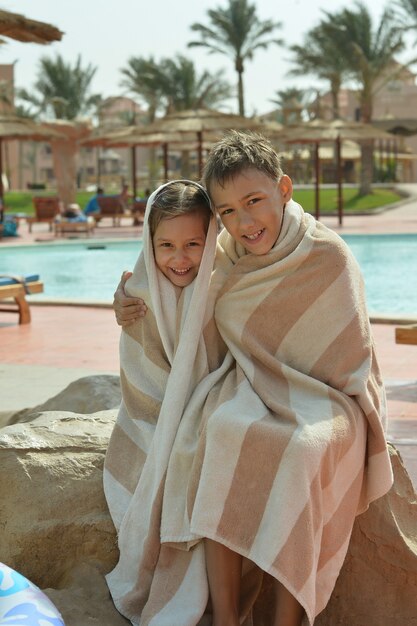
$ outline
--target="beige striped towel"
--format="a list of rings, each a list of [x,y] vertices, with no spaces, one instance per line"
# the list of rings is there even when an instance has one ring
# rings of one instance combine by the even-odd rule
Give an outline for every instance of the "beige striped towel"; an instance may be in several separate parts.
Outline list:
[[[215,217],[211,219],[202,261],[197,278],[178,295],[178,291],[156,267],[148,224],[149,214],[158,188],[149,198],[145,215],[143,250],[126,287],[129,294],[142,297],[148,305],[147,316],[122,332],[120,342],[121,384],[123,398],[105,460],[104,485],[107,502],[118,533],[120,560],[114,571],[109,574],[108,582],[116,607],[134,623],[147,624],[157,602],[167,604],[171,594],[169,589],[162,595],[156,587],[159,570],[166,571],[172,548],[161,549],[159,538],[159,522],[166,470],[171,450],[184,408],[193,389],[221,359],[221,344],[210,313],[204,313],[213,309],[213,298],[209,298],[209,285],[215,256],[217,227]],[[202,615],[206,606],[208,593],[202,544],[191,552],[180,552],[176,569],[180,572],[186,571],[195,583],[200,577],[198,607],[190,606],[189,624],[196,623],[196,612]],[[175,579],[180,578],[175,567],[169,575]],[[206,344],[211,346],[209,355],[206,350]],[[166,589],[166,577],[162,577]],[[156,563],[159,568],[155,576]],[[204,341],[202,334],[204,324]]]
[[[116,606],[136,624],[194,626],[201,619],[207,594],[202,538],[209,537],[246,556],[241,620],[247,615],[260,584],[256,572],[267,571],[283,583],[305,608],[310,624],[328,601],[345,556],[355,516],[388,490],[393,480],[384,435],[385,397],[369,327],[362,279],[356,262],[341,239],[302,211],[301,207],[291,200],[286,207],[282,231],[274,249],[264,256],[247,255],[224,231],[220,237],[210,302],[216,297],[215,322],[230,352],[219,367],[200,380],[188,400],[165,454],[163,481],[158,482],[159,493],[147,515],[148,526],[135,528],[148,546],[161,547],[153,560],[139,559],[133,546],[129,582],[119,587]],[[148,500],[137,500],[134,509],[149,508]],[[164,402],[169,398],[171,378],[175,373],[172,366]]]

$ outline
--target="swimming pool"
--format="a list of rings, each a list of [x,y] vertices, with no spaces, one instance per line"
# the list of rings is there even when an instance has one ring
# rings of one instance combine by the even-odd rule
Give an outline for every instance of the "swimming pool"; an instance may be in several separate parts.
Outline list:
[[[124,269],[132,269],[141,248],[141,241],[99,241],[72,242],[11,247],[0,247],[0,273],[20,274],[39,273],[46,289],[43,295],[30,296],[30,300],[47,300],[53,298],[63,298],[74,300],[108,302],[112,301],[115,287]],[[417,235],[344,235],[343,237],[352,250],[360,265],[365,279],[368,307],[371,314],[399,314],[403,316],[417,316]]]

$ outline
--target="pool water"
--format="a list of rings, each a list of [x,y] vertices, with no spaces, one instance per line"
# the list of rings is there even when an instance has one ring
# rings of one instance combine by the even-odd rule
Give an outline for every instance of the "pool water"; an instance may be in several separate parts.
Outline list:
[[[413,317],[417,315],[417,235],[344,235],[343,238],[348,244],[359,263],[365,280],[368,308],[371,313],[398,313]]]
[[[140,241],[109,242],[88,242],[82,243],[78,241],[61,244],[47,244],[32,246],[0,247],[0,274],[39,274],[44,283],[44,293],[30,298],[34,300],[44,300],[52,298],[62,298],[85,301],[112,301],[114,291],[123,270],[133,268],[141,247]],[[357,259],[364,275],[369,310],[371,314],[400,314],[406,316],[417,316],[417,235],[344,235],[343,237]]]
[[[142,247],[142,241],[128,242],[103,243],[93,242],[80,243],[78,241],[59,244],[45,244],[8,248],[0,248],[0,274],[39,274],[44,284],[44,294],[29,297],[33,300],[46,300],[52,298],[63,298],[84,301],[99,301],[108,302],[113,300],[113,294],[118,283],[123,270],[132,270]]]

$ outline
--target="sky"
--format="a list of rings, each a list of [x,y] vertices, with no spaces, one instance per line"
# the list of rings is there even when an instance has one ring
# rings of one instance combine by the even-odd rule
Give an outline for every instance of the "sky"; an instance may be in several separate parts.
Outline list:
[[[126,94],[126,90],[121,87],[121,68],[126,67],[129,57],[153,55],[156,60],[180,53],[192,57],[199,71],[218,72],[234,86],[237,82],[232,59],[197,48],[187,48],[187,43],[195,36],[189,28],[193,22],[205,23],[207,9],[225,5],[225,0],[120,0],[38,0],[2,0],[2,9],[22,14],[30,18],[51,23],[64,32],[62,40],[46,46],[17,42],[9,39],[7,45],[0,46],[0,63],[15,63],[15,86],[30,89],[36,80],[40,56],[54,57],[58,53],[68,62],[74,63],[79,53],[84,66],[90,64],[98,68],[92,83],[92,93],[100,93],[105,97]],[[320,86],[313,77],[296,78],[288,76],[290,52],[284,48],[272,45],[266,51],[260,50],[256,52],[253,60],[246,63],[244,78],[246,115],[267,113],[274,108],[273,99],[277,91],[291,87],[307,88]],[[303,36],[323,18],[322,9],[334,12],[348,6],[353,6],[353,0],[288,0],[254,0],[260,20],[272,19],[283,24],[277,35],[288,45],[303,42]],[[365,0],[373,18],[378,21],[385,5],[384,0]],[[231,99],[222,109],[237,113],[237,99]],[[409,47],[408,58],[412,55]]]

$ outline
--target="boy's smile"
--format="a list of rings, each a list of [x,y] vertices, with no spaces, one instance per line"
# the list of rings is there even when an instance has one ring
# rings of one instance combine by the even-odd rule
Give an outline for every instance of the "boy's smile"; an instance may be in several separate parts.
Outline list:
[[[187,287],[197,275],[203,254],[206,236],[205,220],[201,212],[195,212],[161,220],[156,229],[153,238],[154,255],[156,264],[162,273],[177,287]]]
[[[235,240],[243,245],[248,252],[258,255],[267,254],[275,244],[281,229],[284,205],[292,197],[292,183],[288,176],[283,175],[278,183],[262,172],[254,168],[248,168],[225,182],[223,186],[213,181],[210,185],[210,194],[214,204],[226,229]]]

